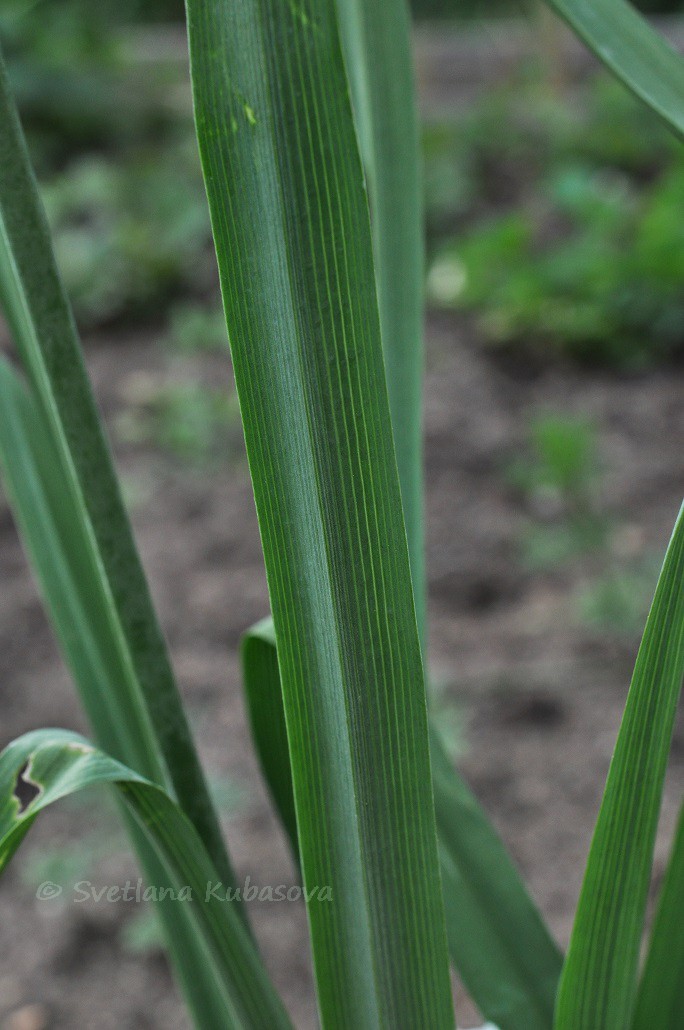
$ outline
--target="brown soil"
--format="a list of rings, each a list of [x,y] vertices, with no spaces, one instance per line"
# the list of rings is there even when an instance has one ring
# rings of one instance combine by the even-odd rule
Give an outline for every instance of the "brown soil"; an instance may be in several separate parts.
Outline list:
[[[636,642],[599,638],[575,619],[569,597],[585,570],[574,565],[540,577],[525,572],[517,556],[524,509],[501,473],[502,462],[520,450],[532,412],[542,408],[588,414],[599,426],[607,504],[634,550],[663,552],[680,502],[684,480],[684,370],[670,368],[631,378],[559,367],[532,370],[496,360],[467,345],[468,327],[446,319],[430,323],[426,403],[427,506],[432,669],[444,689],[440,705],[459,709],[465,745],[459,764],[504,836],[560,942],[567,942],[587,848],[628,684]],[[219,470],[191,471],[149,446],[116,446],[119,469],[139,497],[133,513],[136,533],[207,768],[243,788],[246,796],[225,826],[239,875],[262,885],[292,882],[292,870],[278,826],[270,813],[251,751],[240,688],[237,649],[241,631],[267,612],[267,597],[254,511],[238,427],[225,436],[229,459]],[[135,904],[37,902],[32,859],[78,839],[99,816],[96,808],[58,807],[40,820],[4,880],[0,894],[0,1027],[4,1030],[143,1028],[174,1030],[188,1025],[163,957],[156,949],[139,956],[122,948],[121,928],[131,920]],[[86,729],[71,685],[55,648],[7,510],[0,501],[0,710],[2,743],[29,729],[49,725]],[[253,903],[253,921],[269,967],[299,1028],[316,1026],[304,913],[300,904]],[[93,379],[109,425],[144,376],[166,377],[168,360],[152,339],[93,340],[88,352]],[[679,721],[656,855],[656,883],[662,871],[684,786],[684,732]],[[115,886],[137,876],[132,859],[114,841],[106,858],[86,859],[80,878]],[[194,359],[193,369],[229,387],[229,369],[223,356]],[[471,1026],[477,1017],[460,998],[462,1021]],[[104,816],[105,835],[116,832]]]

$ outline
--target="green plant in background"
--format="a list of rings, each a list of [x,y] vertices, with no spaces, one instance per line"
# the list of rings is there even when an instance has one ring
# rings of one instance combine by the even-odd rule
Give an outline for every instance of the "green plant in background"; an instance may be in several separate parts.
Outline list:
[[[428,725],[421,644],[424,632],[420,443],[421,204],[406,10],[400,0],[359,3],[189,0],[188,19],[196,123],[274,618],[249,632],[243,644],[244,679],[255,745],[310,896],[307,907],[320,1016],[324,1027],[452,1027],[448,952],[481,1012],[503,1030],[641,1030],[654,1010],[664,1030],[681,1026],[681,947],[668,945],[681,921],[682,867],[677,839],[641,984],[638,963],[661,791],[684,664],[684,512],[676,522],[645,631],[594,837],[568,955],[563,960],[498,838]],[[3,69],[0,78],[0,290],[20,366],[0,361],[0,454],[6,485],[60,642],[90,718],[97,745],[59,729],[32,732],[9,744],[0,757],[0,869],[6,866],[41,809],[85,786],[112,784],[149,883],[192,895],[188,904],[158,904],[171,958],[197,1027],[288,1027],[289,1020],[265,970],[239,900],[204,899],[207,882],[236,883],[146,587],[81,357],[72,316],[56,269],[24,142]],[[623,3],[575,0],[566,12],[621,76],[678,129],[684,124],[684,67]],[[563,483],[582,482],[582,459],[561,466]],[[543,438],[553,456],[558,426]]]
[[[440,18],[449,19],[458,18],[509,16],[525,10],[531,5],[530,0],[464,0],[456,6],[452,0],[412,0],[411,7],[417,18]],[[634,6],[645,12],[680,12],[679,0],[639,0]]]
[[[426,129],[427,195],[433,254],[428,281],[429,295],[434,305],[474,310],[486,342],[552,359],[558,355],[631,367],[662,361],[682,351],[681,318],[684,302],[681,272],[682,237],[677,213],[684,185],[684,167],[680,150],[662,126],[617,84],[601,76],[574,90],[572,107],[523,76],[517,90],[496,93],[452,125],[436,125]]]
[[[512,460],[505,469],[506,480],[523,498],[529,518],[522,539],[522,561],[532,571],[552,571],[577,564],[586,569],[583,581],[574,591],[573,602],[579,619],[589,628],[628,637],[638,634],[643,624],[657,578],[659,562],[628,540],[630,533],[604,510],[602,499],[602,469],[598,454],[598,434],[596,428],[587,418],[544,412],[531,420],[528,449],[529,455]]]
[[[598,467],[596,430],[587,419],[553,414],[541,414],[532,419],[530,430],[531,458],[520,458],[511,462],[506,470],[506,477],[509,483],[524,496],[533,518],[524,538],[524,561],[530,568],[537,569],[556,566],[575,556],[605,550],[610,526],[609,520],[601,513],[597,490]]]
[[[643,624],[658,573],[658,563],[651,554],[626,560],[619,564],[614,558],[608,569],[578,590],[576,601],[580,619],[590,628],[629,638],[637,636]]]
[[[221,351],[225,349],[227,342],[225,319],[222,310],[218,307],[214,310],[198,303],[177,304],[171,309],[169,317],[169,342],[173,349],[179,352],[190,353],[201,351]]]
[[[162,384],[153,379],[138,381],[134,391],[129,389],[126,408],[117,419],[115,428],[118,438],[127,443],[150,443],[194,465],[207,466],[226,459],[228,447],[228,430],[237,423],[239,415],[235,396],[224,390],[211,388],[198,381],[186,381]]]
[[[559,240],[539,244],[534,238],[539,232],[528,215],[516,214],[494,219],[439,256],[431,272],[432,298],[438,302],[459,304],[482,311],[481,322],[485,336],[496,345],[523,346],[530,350],[552,349],[585,360],[637,367],[682,352],[681,322],[684,311],[683,270],[684,234],[675,215],[684,190],[684,170],[680,164],[639,197],[624,179],[602,175],[581,165],[569,166],[544,185],[549,208],[544,217],[568,228]]]
[[[76,0],[61,3],[16,1],[3,6],[0,17],[10,79],[26,129],[61,270],[79,325],[89,327],[166,310],[182,296],[195,299],[217,289],[215,262],[197,147],[192,136],[192,109],[183,40],[170,24],[150,32],[150,23],[184,16],[182,3],[171,0],[89,4]]]
[[[54,238],[56,253],[80,325],[99,323],[156,308],[182,293],[207,291],[215,285],[215,264],[207,249],[210,232],[197,157],[184,143],[168,143],[168,160],[138,150],[120,165],[102,157],[81,158],[42,191]]]
[[[135,61],[127,28],[133,18],[144,24],[183,18],[183,7],[177,0],[101,0],[96,5],[83,0],[62,0],[58,4],[45,0],[5,0],[0,11],[0,24],[11,82],[22,116],[29,128],[32,152],[41,172],[62,165],[65,159],[96,146],[119,147],[159,134],[178,118],[173,103],[176,73],[162,62],[150,61],[149,42],[145,61]]]

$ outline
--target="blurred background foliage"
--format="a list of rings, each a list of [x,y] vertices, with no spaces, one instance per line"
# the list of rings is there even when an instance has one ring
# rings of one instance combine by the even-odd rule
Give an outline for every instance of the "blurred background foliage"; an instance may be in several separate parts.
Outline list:
[[[684,160],[679,146],[624,89],[601,72],[566,78],[543,53],[537,60],[518,62],[510,80],[484,87],[473,101],[426,115],[423,130],[429,307],[465,322],[463,334],[473,346],[508,352],[519,362],[571,361],[633,372],[684,354]],[[60,265],[83,331],[152,332],[164,353],[160,370],[126,380],[122,392],[124,410],[112,424],[119,443],[154,447],[172,459],[204,470],[239,453],[236,398],[193,365],[191,355],[221,350],[226,344],[207,210],[193,132],[180,0],[6,0],[0,5],[0,32],[54,235]],[[611,549],[621,530],[606,517],[596,427],[558,412],[545,411],[532,418],[528,444],[500,470],[526,514],[519,549],[520,566],[539,573],[588,558],[594,571],[575,607],[593,625],[631,630],[641,619],[653,572],[639,558],[618,573]],[[412,0],[417,21],[457,17],[483,23],[497,15],[519,18],[543,50],[545,37],[534,24],[540,8],[533,0]],[[642,0],[641,8],[668,14],[682,6],[670,0]]]
[[[495,92],[457,126],[428,126],[425,134],[430,255],[429,296],[435,305],[474,310],[483,340],[490,345],[515,348],[552,358],[559,354],[589,362],[638,367],[682,352],[684,316],[684,229],[679,213],[684,195],[684,163],[678,143],[617,84],[599,74],[578,89],[571,106],[562,92],[544,89],[532,81],[523,90]]]
[[[678,213],[684,192],[684,163],[674,142],[621,88],[599,73],[567,89],[550,79],[542,61],[536,69],[521,67],[514,90],[506,82],[464,110],[424,126],[424,144],[429,266],[428,299],[433,306],[474,312],[477,337],[483,344],[530,353],[626,366],[642,366],[682,351],[684,232]],[[163,325],[166,336],[187,349],[223,338],[207,212],[191,126],[190,101],[182,39],[182,0],[5,0],[0,9],[0,31],[56,239],[57,254],[80,322],[85,329],[135,319]],[[412,0],[416,19],[535,15],[534,0]],[[640,7],[662,13],[681,7],[672,0],[643,0]]]

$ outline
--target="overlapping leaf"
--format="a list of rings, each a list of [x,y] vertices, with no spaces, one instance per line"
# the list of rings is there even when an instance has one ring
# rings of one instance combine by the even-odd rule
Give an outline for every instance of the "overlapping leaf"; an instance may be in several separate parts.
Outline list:
[[[555,999],[562,959],[504,846],[479,805],[452,766],[434,729],[431,735],[431,752],[442,880],[447,920],[447,934],[451,956],[468,990],[484,1015],[502,1030],[547,1030],[552,1024]],[[243,639],[243,678],[254,741],[266,781],[294,853],[299,855],[287,739],[273,623],[269,618],[255,625]]]
[[[404,0],[340,0],[338,7],[357,130],[368,183],[384,355],[420,633],[425,637],[421,419],[423,291],[422,198],[416,100],[412,71],[408,12]],[[444,755],[437,733],[432,733],[432,760],[449,943],[452,958],[483,1013],[503,1028],[549,1027],[562,959],[490,822]],[[269,677],[277,676],[277,659],[267,645],[274,642],[271,628],[262,623],[246,636],[244,646],[245,678],[254,733],[268,780],[295,849],[296,843],[294,820],[283,789],[287,782],[283,712],[279,730],[276,710],[279,688]]]
[[[468,991],[484,1015],[501,1030],[547,1030],[552,1025],[555,1000],[563,959],[507,851],[476,799],[452,766],[437,734],[433,730],[431,754],[444,895],[450,953]]]

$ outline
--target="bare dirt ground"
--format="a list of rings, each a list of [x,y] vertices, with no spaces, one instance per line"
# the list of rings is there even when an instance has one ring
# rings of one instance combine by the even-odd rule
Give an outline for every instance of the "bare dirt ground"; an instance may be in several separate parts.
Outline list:
[[[533,412],[542,409],[587,414],[598,425],[606,504],[635,548],[662,553],[679,506],[684,482],[684,368],[667,368],[633,378],[561,367],[531,369],[492,358],[470,344],[470,327],[450,318],[430,322],[426,400],[427,507],[433,678],[444,685],[441,705],[456,706],[465,743],[458,763],[500,829],[560,943],[567,942],[587,848],[627,688],[637,641],[602,639],[576,621],[569,599],[579,573],[574,566],[539,577],[526,572],[517,557],[524,510],[501,473],[502,462],[520,450]],[[189,470],[150,446],[116,445],[118,465],[136,500],[132,514],[140,547],[208,770],[242,788],[243,798],[227,821],[226,830],[239,875],[263,885],[294,881],[289,858],[265,797],[251,752],[240,689],[237,647],[242,631],[267,612],[267,597],[256,522],[238,426],[225,434],[226,463],[210,471]],[[3,1030],[62,1028],[179,1030],[188,1024],[163,957],[156,948],[136,955],[122,945],[122,931],[135,915],[136,904],[72,901],[69,882],[60,901],[37,901],[36,858],[79,841],[99,819],[97,800],[93,808],[60,807],[42,818],[4,880],[0,892],[0,1025]],[[46,724],[86,729],[69,679],[60,661],[4,501],[0,505],[0,742]],[[250,909],[264,954],[298,1028],[316,1026],[302,905],[255,902]],[[167,359],[153,338],[91,340],[87,356],[102,408],[111,426],[140,377],[164,376]],[[104,854],[84,856],[79,879],[119,886],[138,875],[104,811]],[[656,883],[663,870],[676,813],[684,788],[684,728],[679,720],[656,855]],[[222,355],[192,359],[209,381],[230,383],[230,366]],[[476,1015],[459,995],[462,1025],[475,1025]]]

